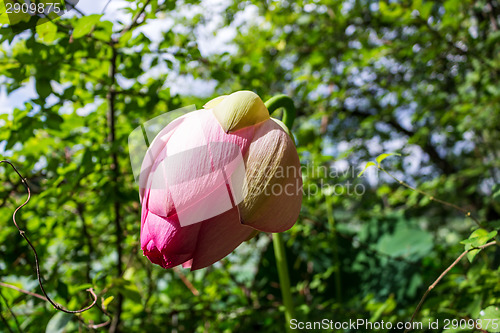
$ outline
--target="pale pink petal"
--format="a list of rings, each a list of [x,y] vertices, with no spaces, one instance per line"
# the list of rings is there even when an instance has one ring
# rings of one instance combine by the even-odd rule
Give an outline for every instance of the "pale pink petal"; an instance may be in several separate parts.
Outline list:
[[[166,217],[173,214],[175,211],[174,203],[169,192],[167,181],[164,168],[161,163],[164,159],[165,153],[165,147],[160,153],[151,170],[147,184],[147,189],[144,194],[144,200],[147,204],[148,210],[157,215],[162,217]]]
[[[240,223],[238,209],[235,207],[223,214],[208,220],[201,223],[201,228],[199,234],[197,246],[193,256],[193,261],[191,270],[197,270],[208,266],[225,257],[244,241],[248,239],[255,229],[245,226]]]
[[[292,227],[298,218],[302,201],[302,180],[298,155],[294,144],[291,138],[277,123],[271,119],[257,126],[255,136],[245,157],[246,167],[246,181],[243,202],[239,204],[241,218],[243,223],[260,231],[269,232],[282,232]]]
[[[150,182],[149,178],[153,167],[155,163],[157,163],[162,160],[158,157],[164,149],[167,142],[173,134],[178,126],[180,124],[186,119],[193,116],[193,113],[189,113],[185,115],[176,119],[161,130],[152,142],[150,146],[147,151],[142,164],[139,179],[139,184],[140,198],[142,202],[146,187],[147,188],[151,188]],[[154,184],[152,185],[166,188],[161,184]]]
[[[161,179],[168,185],[168,192],[159,193],[159,199],[153,201],[150,196],[150,203],[154,205],[155,212],[161,215],[167,214],[174,207],[178,215],[181,226],[185,226],[200,222],[223,213],[232,208],[234,199],[230,197],[225,184],[230,184],[235,194],[239,193],[236,188],[243,183],[244,175],[241,171],[244,167],[243,154],[247,150],[254,133],[254,128],[245,128],[232,134],[225,133],[211,112],[194,111],[195,116],[185,118],[183,122],[178,125],[166,144],[165,156],[158,154],[160,161],[156,169],[153,168],[151,177]],[[173,205],[163,212],[158,209],[164,200]],[[235,172],[241,174],[241,182],[234,176]]]
[[[211,110],[200,111],[200,120],[203,125],[203,130],[206,136],[210,138],[210,142],[226,142],[235,144],[239,146],[241,150],[242,155],[245,155],[254,136],[255,131],[255,127],[253,126],[246,127],[236,131],[227,134],[217,120],[215,116]]]

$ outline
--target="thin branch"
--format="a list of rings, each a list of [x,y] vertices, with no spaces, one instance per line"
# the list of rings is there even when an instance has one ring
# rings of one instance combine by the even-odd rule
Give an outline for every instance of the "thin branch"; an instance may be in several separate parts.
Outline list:
[[[178,267],[174,267],[174,269],[175,273],[179,276],[182,281],[191,292],[194,296],[199,296],[199,292],[193,285],[186,277]]]
[[[428,288],[421,299],[416,308],[410,320],[410,324],[413,322],[421,307],[430,292],[451,269],[456,266],[467,253],[473,250],[481,250],[490,246],[498,244],[495,240],[485,244],[481,246],[475,247],[465,251],[444,271],[441,274]],[[406,329],[404,332],[407,333],[412,329]]]
[[[88,253],[89,259],[86,264],[86,273],[87,283],[91,281],[90,275],[91,269],[92,267],[91,262],[93,255],[93,248],[92,239],[88,231],[86,222],[84,216],[84,205],[82,204],[77,204],[77,214],[79,217],[82,223],[82,232],[85,238],[87,244],[86,244],[88,248]]]
[[[10,165],[20,178],[26,189],[28,194],[26,201],[15,210],[12,217],[14,224],[18,230],[20,234],[25,240],[28,244],[32,250],[35,259],[36,273],[40,288],[42,291],[48,302],[52,304],[56,309],[68,313],[73,314],[85,312],[94,307],[97,301],[97,297],[92,287],[86,290],[90,293],[93,299],[92,303],[88,306],[82,309],[78,310],[69,310],[58,304],[53,301],[48,295],[45,290],[43,286],[38,254],[34,246],[26,235],[26,232],[20,228],[16,220],[16,215],[18,211],[22,208],[29,202],[31,195],[30,187],[28,185],[25,178],[21,175],[15,166],[10,162],[6,160],[2,160],[0,163],[6,163]]]
[[[433,164],[438,168],[445,174],[448,175],[457,172],[457,170],[454,165],[450,163],[447,159],[440,156],[435,147],[431,143],[429,137],[425,141],[418,145],[429,157]],[[381,120],[394,128],[399,132],[409,137],[413,137],[416,133],[403,127],[396,119],[391,117]],[[347,114],[351,114],[362,119],[364,119],[373,115],[372,113],[363,112],[357,109],[353,110],[348,110],[343,104],[341,111]],[[380,111],[377,107],[377,113],[380,113]]]
[[[12,289],[25,294],[38,298],[44,301],[48,301],[47,298],[39,294],[29,291],[22,289],[10,284],[6,284],[6,283],[0,281],[0,286]]]
[[[101,14],[104,14],[107,8],[111,2],[113,0],[108,0],[106,4],[103,8],[101,12]]]
[[[443,171],[443,173],[448,175],[454,173],[458,171],[454,165],[449,162],[446,158],[440,156],[438,152],[430,140],[430,137],[427,137],[423,143],[418,145],[429,155],[431,160],[437,167]],[[409,137],[413,137],[416,133],[405,128],[395,119],[391,117],[386,122],[400,132],[408,136]]]
[[[82,323],[89,328],[93,329],[97,329],[105,327],[111,323],[113,318],[106,310],[102,305],[102,304],[104,301],[104,300],[101,296],[101,306],[98,307],[98,308],[104,315],[108,317],[108,320],[102,323],[98,324],[90,324]]]
[[[456,44],[453,40],[449,39],[444,36],[442,36],[440,32],[432,27],[428,21],[420,16],[416,17],[418,23],[423,24],[437,39],[438,40],[444,40],[448,45],[456,50],[460,54],[465,56],[469,55],[469,53],[467,49],[463,49]]]
[[[9,312],[13,318],[17,328],[19,332],[23,332],[22,328],[21,328],[18,320],[16,315],[15,315],[13,311],[9,305],[7,300],[1,291],[0,292],[0,296],[3,300]],[[8,326],[9,328],[10,331],[10,326]],[[1,309],[0,312],[1,314]],[[1,302],[0,304],[1,306]]]
[[[109,103],[107,118],[109,128],[108,141],[111,148],[111,155],[112,163],[111,168],[113,172],[112,180],[115,193],[118,195],[119,189],[118,183],[119,175],[119,163],[115,145],[116,141],[116,131],[115,127],[116,123],[116,94],[114,90],[114,86],[116,81],[118,52],[112,43],[112,56],[110,60],[109,76],[110,82],[109,91],[107,95],[108,105]],[[113,206],[114,214],[114,220],[116,240],[117,262],[117,275],[118,277],[122,276],[123,272],[122,244],[123,234],[121,223],[121,215],[120,217],[121,206],[118,198],[115,198]],[[117,309],[110,328],[110,332],[112,333],[116,332],[120,323],[123,301],[123,296],[121,292],[118,292],[117,299]]]
[[[69,10],[73,10],[80,14],[81,16],[85,16],[87,15],[75,6],[69,5],[71,6],[68,6],[72,8]]]
[[[138,12],[132,20],[131,24],[124,28],[120,33],[122,35],[139,25],[142,23],[138,23],[139,18],[140,18],[145,11],[146,7],[148,6],[151,1],[152,0],[147,0],[144,4],[140,11]]]
[[[8,330],[10,333],[14,333],[7,321],[6,319],[3,315],[1,311],[2,311],[2,306],[0,302],[0,318],[4,324],[4,325]]]
[[[381,170],[401,185],[419,193],[427,197],[432,201],[434,201],[446,206],[453,208],[465,214],[465,216],[471,218],[479,227],[483,227],[483,226],[479,220],[471,214],[471,212],[452,203],[447,202],[440,199],[436,198],[428,193],[412,186],[403,181],[398,179],[382,167],[379,164],[378,168]]]

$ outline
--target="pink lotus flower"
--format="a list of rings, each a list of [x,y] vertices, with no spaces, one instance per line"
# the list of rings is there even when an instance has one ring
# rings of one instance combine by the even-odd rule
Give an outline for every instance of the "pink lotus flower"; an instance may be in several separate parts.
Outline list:
[[[255,236],[258,232],[282,232],[292,227],[298,217],[302,199],[302,183],[299,158],[293,141],[285,125],[278,120],[271,118],[262,100],[254,92],[240,91],[227,96],[218,97],[205,105],[203,110],[195,111],[177,119],[164,128],[153,141],[143,162],[140,178],[140,194],[142,206],[141,229],[141,246],[145,256],[152,262],[168,269],[181,264],[194,270],[206,267],[223,258],[243,242]]]

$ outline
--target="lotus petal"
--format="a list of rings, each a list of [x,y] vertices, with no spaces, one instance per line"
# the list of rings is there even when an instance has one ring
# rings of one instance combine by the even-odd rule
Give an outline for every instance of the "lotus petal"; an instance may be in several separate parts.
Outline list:
[[[253,234],[254,230],[250,227],[241,224],[238,209],[236,206],[234,208],[220,215],[201,223],[201,226],[196,249],[193,256],[193,261],[191,270],[197,270],[208,266],[225,257],[244,241],[248,239]]]
[[[240,129],[258,124],[270,118],[268,110],[258,95],[250,91],[239,91],[223,98],[220,102],[217,100],[213,100],[209,102],[209,106],[214,105],[213,112],[226,133],[232,132]]]
[[[299,215],[302,199],[302,181],[300,169],[300,163],[294,143],[291,138],[278,123],[270,119],[256,127],[254,138],[245,157],[246,171],[246,181],[244,191],[244,199],[239,205],[242,223],[263,232],[283,232],[293,226]]]

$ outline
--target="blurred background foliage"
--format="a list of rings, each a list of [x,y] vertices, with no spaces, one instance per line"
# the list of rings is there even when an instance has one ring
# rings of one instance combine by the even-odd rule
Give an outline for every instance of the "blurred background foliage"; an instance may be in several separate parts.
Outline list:
[[[326,318],[338,321],[361,318],[395,322],[409,319],[426,288],[465,250],[462,243],[478,226],[460,211],[439,204],[397,182],[373,167],[356,179],[365,162],[387,151],[402,154],[385,159],[382,165],[397,178],[473,213],[489,232],[500,227],[499,153],[500,121],[500,2],[495,0],[395,1],[344,0],[286,1],[202,1],[144,0],[126,2],[119,18],[78,12],[18,34],[2,21],[0,59],[0,91],[20,105],[0,112],[0,154],[17,165],[32,187],[33,198],[17,217],[42,257],[42,272],[49,295],[72,310],[90,302],[85,289],[93,285],[100,298],[98,303],[112,315],[113,322],[100,330],[132,332],[147,331],[198,332],[281,332],[284,328],[279,282],[269,235],[261,234],[212,267],[194,272],[181,269],[164,270],[143,258],[139,243],[140,213],[138,193],[129,162],[127,142],[130,132],[145,121],[179,107],[195,104],[199,108],[212,97],[242,89],[256,91],[264,100],[282,92],[294,98],[299,114],[293,129],[302,161],[305,195],[298,223],[285,235],[297,320],[312,321]],[[471,263],[465,258],[431,292],[416,320],[479,318],[483,310],[500,305],[500,252],[496,246],[481,251]],[[25,198],[24,189],[16,175],[6,167],[0,169],[0,281],[39,294],[30,250],[12,224],[11,214]],[[104,323],[108,318],[97,307],[79,316],[58,313],[46,302],[9,288],[0,287],[0,331],[51,332],[92,330],[84,325]],[[30,87],[32,94],[18,94]],[[226,43],[213,42],[222,36]]]

